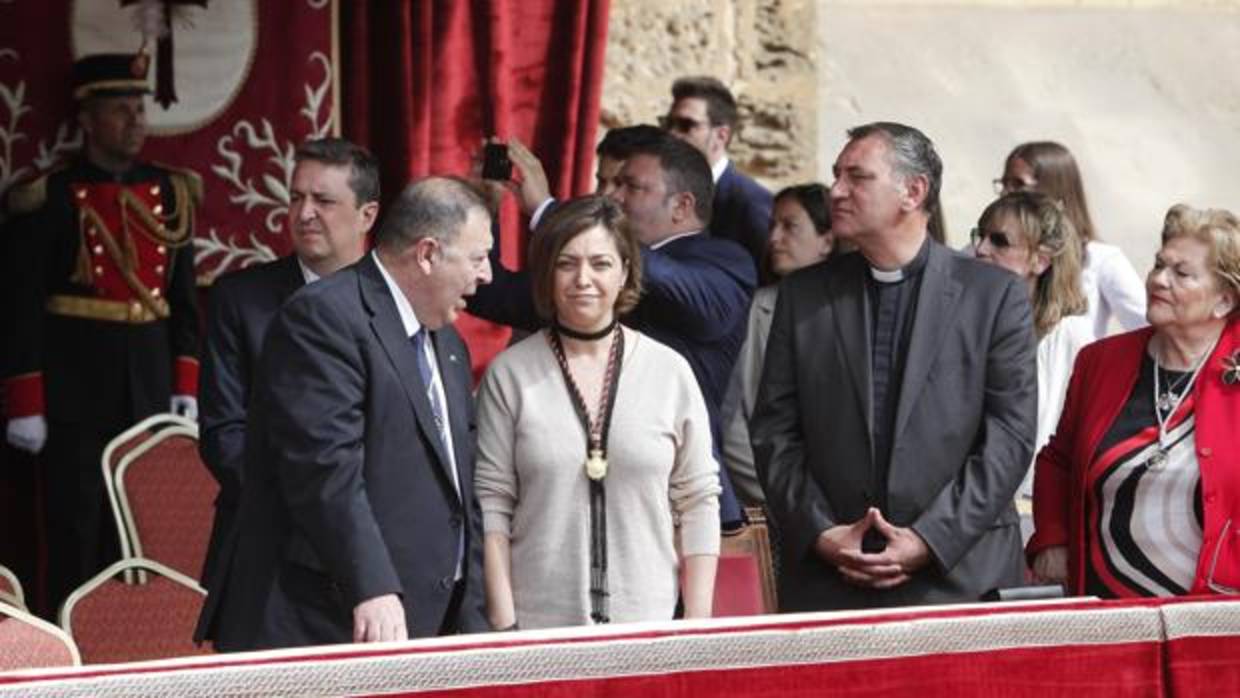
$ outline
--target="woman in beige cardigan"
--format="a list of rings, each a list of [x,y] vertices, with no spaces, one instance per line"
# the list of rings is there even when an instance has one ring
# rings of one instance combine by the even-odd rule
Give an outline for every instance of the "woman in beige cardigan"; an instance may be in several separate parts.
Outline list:
[[[710,427],[705,403],[688,363],[672,349],[617,323],[618,316],[635,306],[641,287],[641,251],[616,204],[598,196],[561,204],[541,225],[530,252],[535,306],[552,325],[506,350],[492,362],[480,388],[478,403],[478,457],[475,486],[483,516],[485,576],[489,619],[495,629],[552,627],[596,623],[671,619],[681,594],[686,618],[710,616],[718,543],[718,467],[711,454]]]

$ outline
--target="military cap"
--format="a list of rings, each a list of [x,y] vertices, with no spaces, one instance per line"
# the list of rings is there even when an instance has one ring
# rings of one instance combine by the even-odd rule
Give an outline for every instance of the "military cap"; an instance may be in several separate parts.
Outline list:
[[[151,90],[148,81],[149,55],[143,51],[136,54],[124,54],[116,53],[87,55],[80,58],[72,65],[71,80],[74,99],[78,101],[97,96],[119,96],[143,94],[149,94]]]

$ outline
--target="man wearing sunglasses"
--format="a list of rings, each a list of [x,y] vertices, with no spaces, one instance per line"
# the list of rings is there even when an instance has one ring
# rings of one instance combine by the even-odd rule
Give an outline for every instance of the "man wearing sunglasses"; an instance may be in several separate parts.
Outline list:
[[[760,270],[767,243],[773,202],[771,192],[737,169],[727,156],[727,148],[738,129],[739,119],[736,101],[727,87],[711,76],[682,77],[675,81],[672,88],[673,103],[667,115],[661,119],[661,125],[671,134],[691,144],[703,154],[710,165],[715,186],[710,232],[713,236],[738,242],[749,252]]]

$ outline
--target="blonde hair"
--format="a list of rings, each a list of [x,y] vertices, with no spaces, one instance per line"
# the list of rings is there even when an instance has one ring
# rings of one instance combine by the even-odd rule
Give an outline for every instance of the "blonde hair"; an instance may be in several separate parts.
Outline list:
[[[1178,237],[1190,237],[1206,244],[1210,248],[1207,263],[1211,271],[1233,294],[1240,310],[1240,218],[1226,209],[1197,209],[1182,203],[1171,207],[1166,214],[1161,238],[1163,243]]]
[[[1022,229],[1030,256],[1041,252],[1049,257],[1049,267],[1037,278],[1032,300],[1036,335],[1039,339],[1047,334],[1065,317],[1085,313],[1089,305],[1081,284],[1082,259],[1081,246],[1075,227],[1060,202],[1036,191],[1019,191],[1004,195],[990,204],[979,218],[979,228],[989,228],[996,218],[1005,213],[1014,216]]]

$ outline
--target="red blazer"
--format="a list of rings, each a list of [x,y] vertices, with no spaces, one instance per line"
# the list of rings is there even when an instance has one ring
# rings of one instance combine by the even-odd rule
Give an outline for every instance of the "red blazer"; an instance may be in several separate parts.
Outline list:
[[[1025,550],[1030,560],[1047,547],[1067,545],[1069,552],[1069,592],[1084,594],[1085,563],[1084,510],[1090,464],[1100,442],[1117,417],[1137,381],[1144,351],[1154,330],[1145,328],[1091,343],[1079,352],[1056,432],[1036,458],[1033,502],[1035,531]],[[1198,377],[1195,386],[1195,442],[1200,470],[1204,517],[1203,540],[1191,594],[1211,593],[1207,585],[1212,563],[1214,584],[1240,589],[1240,435],[1240,384],[1226,385],[1222,379],[1226,357],[1240,358],[1240,316],[1230,319],[1218,343]]]

